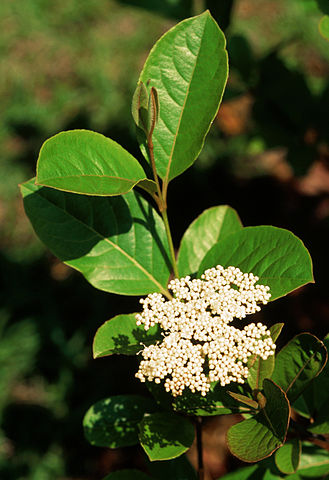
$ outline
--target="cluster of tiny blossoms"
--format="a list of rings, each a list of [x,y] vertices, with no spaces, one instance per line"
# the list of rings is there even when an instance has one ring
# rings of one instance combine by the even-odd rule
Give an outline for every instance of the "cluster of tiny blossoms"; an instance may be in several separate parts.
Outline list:
[[[144,325],[145,331],[157,324],[162,328],[164,338],[162,342],[143,348],[142,359],[136,377],[143,381],[164,382],[165,389],[174,396],[181,395],[186,386],[192,391],[206,395],[212,382],[219,381],[222,387],[232,382],[244,383],[248,375],[248,358],[252,355],[258,355],[264,360],[274,354],[275,346],[266,327],[260,323],[252,323],[240,329],[229,324],[235,319],[241,319],[260,310],[259,304],[266,304],[270,298],[269,287],[255,284],[260,279],[251,273],[244,273],[235,267],[224,268],[219,265],[206,271],[199,279],[191,279],[189,276],[171,281],[168,286],[173,295],[172,300],[166,300],[160,293],[154,293],[139,301],[144,305],[142,313],[136,315],[137,325]]]

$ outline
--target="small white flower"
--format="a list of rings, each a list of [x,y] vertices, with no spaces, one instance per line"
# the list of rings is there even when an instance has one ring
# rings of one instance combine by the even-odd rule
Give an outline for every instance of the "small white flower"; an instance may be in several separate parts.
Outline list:
[[[232,382],[244,383],[248,375],[247,361],[251,355],[258,355],[264,360],[274,354],[275,346],[266,327],[260,323],[247,325],[241,330],[229,324],[235,319],[241,319],[260,310],[259,304],[266,304],[271,297],[268,286],[255,284],[260,279],[251,273],[244,273],[235,267],[224,268],[219,265],[206,271],[199,279],[191,279],[189,276],[171,281],[168,286],[175,298],[167,301],[160,293],[154,293],[141,300],[143,311],[135,317],[137,325],[143,325],[146,330],[158,323],[162,329],[164,336],[163,342],[143,348],[140,366],[136,376],[142,381],[164,382],[165,389],[174,396],[181,395],[186,386],[193,392],[199,391],[204,396],[209,391],[211,382],[219,381],[222,387]]]

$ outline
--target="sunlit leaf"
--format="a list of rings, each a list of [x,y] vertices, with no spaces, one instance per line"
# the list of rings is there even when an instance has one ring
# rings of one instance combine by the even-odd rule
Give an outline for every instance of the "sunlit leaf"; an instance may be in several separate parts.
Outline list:
[[[211,385],[211,389],[206,396],[202,396],[199,392],[192,393],[188,388],[184,389],[183,395],[172,398],[172,402],[173,408],[177,411],[182,412],[188,415],[197,416],[211,416],[235,413],[242,413],[250,411],[250,406],[242,405],[233,398],[228,392],[228,390],[232,391],[235,393],[241,393],[244,391],[236,384],[230,384],[229,387],[221,387],[218,381],[217,383]]]
[[[240,268],[244,272],[252,273],[259,277],[259,284],[270,286],[271,300],[285,295],[299,287],[313,281],[312,264],[310,256],[300,239],[287,230],[270,226],[261,226],[257,227],[248,227],[225,237],[213,246],[202,261],[199,270],[199,276],[207,269],[219,264],[224,267],[233,266]]]
[[[227,235],[239,230],[243,227],[236,211],[228,206],[224,205],[210,208],[206,210],[193,221],[184,234],[181,243],[178,254],[177,261],[179,273],[181,277],[195,273],[198,271],[201,261],[214,244]]]
[[[142,347],[155,343],[162,338],[158,325],[152,327],[148,330],[144,330],[144,326],[136,326],[136,314],[121,314],[107,321],[98,329],[94,338],[93,347],[93,352],[94,358],[97,358],[109,355],[116,354],[135,355],[144,348]]]
[[[249,397],[248,396],[233,392],[228,391],[227,393],[240,403],[241,403],[252,409],[256,409],[258,408],[258,404],[257,401],[254,400]]]
[[[234,425],[228,430],[227,439],[229,448],[233,454],[242,460],[248,462],[254,462],[259,461],[270,455],[278,448],[283,445],[286,437],[290,414],[290,408],[289,403],[284,392],[275,384],[271,380],[265,379],[263,383],[264,394],[266,399],[266,405],[260,412],[253,417]]]
[[[145,173],[137,160],[116,142],[96,132],[85,130],[73,130],[62,132],[48,139],[41,148],[37,164],[37,174],[36,181],[38,185],[46,186],[69,192],[91,195],[109,196],[122,194],[126,193],[146,177]]]
[[[152,412],[157,410],[153,400],[148,398],[137,395],[118,395],[100,401],[93,405],[87,412],[83,420],[84,432],[87,440],[93,445],[114,448],[125,446],[133,445],[138,443],[138,424],[141,420],[146,412]]]
[[[301,415],[312,419],[312,423],[309,428],[309,430],[315,433],[329,433],[329,417],[328,412],[329,390],[329,362],[327,362],[320,374],[312,380],[302,394],[293,405],[294,409]],[[329,334],[324,338],[323,342],[328,352],[329,344]]]
[[[201,151],[205,137],[216,114],[220,104],[226,82],[228,73],[227,53],[225,49],[225,37],[208,11],[201,15],[187,19],[175,26],[159,39],[151,51],[143,69],[139,80],[149,84],[149,88],[155,87],[159,93],[160,111],[159,119],[153,134],[154,151],[157,170],[165,185],[171,180],[191,166]]]
[[[290,402],[293,403],[308,385],[310,381],[320,373],[327,361],[327,351],[322,341],[310,334],[306,333],[302,333],[293,338],[289,343],[282,348],[276,357],[274,370],[271,378],[275,382],[285,391]]]
[[[296,472],[298,468],[300,460],[301,454],[301,443],[300,439],[296,438],[292,438],[288,440],[287,439],[286,443],[275,452],[275,461],[276,465],[281,472],[285,474],[291,474]]]
[[[161,292],[167,294],[166,286],[170,273],[169,251],[163,223],[156,211],[135,191],[119,197],[98,197],[78,195],[35,185],[33,179],[21,185],[25,210],[38,236],[59,259],[82,273],[93,286],[102,290],[119,294],[132,295],[143,295],[153,292]]]
[[[298,470],[298,474],[300,474],[302,478],[316,478],[318,477],[323,478],[324,476],[329,474],[329,452],[326,450],[315,445],[313,445],[307,442],[303,442],[302,449],[302,453]]]
[[[141,444],[151,461],[172,459],[181,455],[189,449],[194,439],[194,425],[187,419],[174,413],[166,412],[159,412],[153,414],[145,415],[139,425],[140,433],[139,437]]]

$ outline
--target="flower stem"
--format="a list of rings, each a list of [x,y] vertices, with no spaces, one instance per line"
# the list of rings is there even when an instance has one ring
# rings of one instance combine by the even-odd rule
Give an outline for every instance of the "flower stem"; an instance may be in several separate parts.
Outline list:
[[[204,473],[203,458],[202,437],[202,417],[196,417],[196,435],[197,445],[198,465],[198,479],[200,480],[204,480]]]

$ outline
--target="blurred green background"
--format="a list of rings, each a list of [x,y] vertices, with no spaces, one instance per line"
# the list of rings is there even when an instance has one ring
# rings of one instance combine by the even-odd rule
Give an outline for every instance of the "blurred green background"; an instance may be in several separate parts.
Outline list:
[[[140,159],[130,109],[130,101],[142,66],[152,45],[164,32],[178,21],[208,7],[226,33],[230,58],[230,77],[223,103],[199,160],[188,172],[173,182],[169,192],[169,208],[176,245],[187,226],[205,207],[226,203],[237,209],[245,225],[270,224],[288,228],[301,237],[313,256],[317,284],[267,307],[266,321],[286,321],[284,340],[301,330],[309,330],[321,336],[329,330],[328,270],[329,210],[328,84],[329,62],[329,43],[319,32],[319,22],[329,9],[328,1],[315,0],[78,0],[51,2],[46,0],[2,1],[0,5],[0,38],[1,64],[0,87],[1,111],[0,138],[1,153],[0,168],[0,283],[0,480],[98,479],[120,466],[144,466],[140,449],[130,448],[116,452],[90,447],[83,438],[81,423],[83,414],[92,403],[108,395],[145,391],[134,378],[136,359],[114,357],[93,361],[91,357],[92,338],[99,325],[119,312],[132,312],[138,308],[137,299],[123,298],[95,290],[80,276],[56,260],[36,238],[24,213],[17,185],[33,176],[38,152],[44,140],[62,130],[76,128],[92,129],[108,135]],[[225,456],[222,460],[223,472],[231,465]]]

